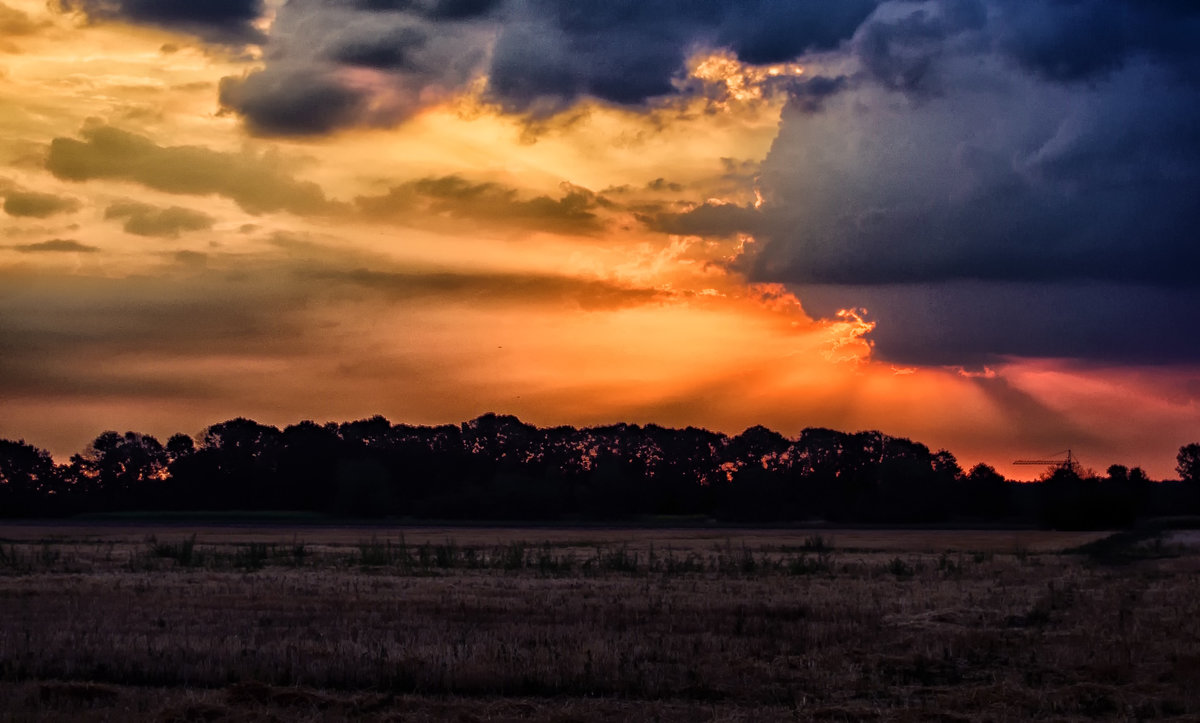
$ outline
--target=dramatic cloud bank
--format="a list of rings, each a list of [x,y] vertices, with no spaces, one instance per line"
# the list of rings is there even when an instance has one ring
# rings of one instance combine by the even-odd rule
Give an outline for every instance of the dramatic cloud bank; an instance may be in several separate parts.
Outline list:
[[[292,0],[280,9],[266,44],[266,66],[241,77],[226,78],[221,85],[221,104],[243,116],[251,128],[262,134],[311,135],[359,125],[392,125],[478,79],[487,79],[482,96],[509,112],[543,116],[561,111],[585,96],[632,107],[679,92],[689,54],[708,48],[729,48],[746,62],[758,64],[787,61],[811,50],[829,50],[846,40],[875,7],[874,0],[715,2],[621,0],[597,4],[562,3],[555,0],[498,0],[463,2],[364,2],[331,4],[312,0]]]
[[[791,98],[757,183],[765,201],[760,208],[708,202],[684,212],[644,215],[648,227],[667,232],[719,237],[742,233],[754,235],[732,266],[753,281],[782,282],[797,290],[808,312],[827,317],[844,308],[865,307],[879,324],[872,337],[879,357],[905,363],[978,365],[1009,356],[1057,357],[1158,363],[1200,360],[1200,342],[1179,330],[1200,324],[1200,293],[1195,282],[1200,252],[1195,236],[1200,210],[1200,86],[1196,79],[1200,9],[1189,4],[1104,2],[990,3],[971,0],[884,4],[835,50],[797,56],[810,72],[789,86]]]
[[[433,423],[501,410],[546,424],[639,421],[678,425],[873,428],[914,436],[990,462],[1070,447],[1091,460],[1140,464],[1168,461],[1200,419],[1200,247],[1195,238],[1200,212],[1200,5],[1165,0],[624,0],[591,4],[545,0],[0,0],[0,142],[0,406],[13,410],[0,435],[55,434],[69,455],[72,429],[188,427],[192,418],[384,415]]]
[[[859,29],[850,48],[862,69],[816,113],[803,99],[790,103],[761,179],[768,200],[754,230],[761,236],[741,260],[750,278],[796,284],[809,310],[824,314],[848,306],[866,306],[878,321],[877,351],[905,363],[978,363],[1009,355],[1148,361],[1200,360],[1200,342],[1179,330],[1200,325],[1200,293],[1195,282],[1200,250],[1194,238],[1200,212],[1200,89],[1194,78],[1197,46],[1181,41],[1180,28],[1200,30],[1200,7],[1161,3],[984,3],[950,0],[882,12]]]
[[[706,91],[686,73],[689,56],[719,49],[751,66],[798,61],[806,73],[777,81],[790,95],[774,145],[756,180],[765,202],[759,207],[708,201],[684,213],[659,210],[638,215],[647,228],[666,233],[726,237],[739,232],[754,236],[731,266],[754,282],[783,282],[797,290],[810,313],[831,317],[838,309],[865,307],[879,324],[873,337],[880,357],[908,363],[977,365],[1012,355],[1143,361],[1197,361],[1200,342],[1175,330],[1200,324],[1196,275],[1200,254],[1194,235],[1200,216],[1200,8],[1192,3],[1076,0],[1010,3],[994,0],[693,2],[689,0],[630,0],[584,5],[546,0],[291,0],[278,8],[264,37],[254,35],[263,7],[252,0],[192,3],[78,0],[70,5],[97,19],[118,18],[263,44],[263,66],[220,81],[219,102],[259,135],[316,136],[358,126],[395,126],[430,105],[473,88],[504,112],[536,118],[558,113],[587,98],[636,109],[658,99]],[[112,128],[92,128],[79,140],[56,139],[48,167],[62,178],[123,177],[161,188],[182,184],[232,197],[250,211],[322,209],[326,201],[314,187],[239,181],[271,172],[245,166],[218,179],[201,150],[160,147]],[[375,218],[421,214],[572,233],[597,233],[596,196],[572,189],[562,198],[518,198],[516,191],[448,176],[411,181],[380,196],[358,198],[358,209]],[[68,209],[45,197],[32,204],[9,198],[10,213],[53,213]],[[183,178],[155,170],[188,154],[202,169]],[[202,227],[202,219],[192,219],[147,228],[155,234]]]

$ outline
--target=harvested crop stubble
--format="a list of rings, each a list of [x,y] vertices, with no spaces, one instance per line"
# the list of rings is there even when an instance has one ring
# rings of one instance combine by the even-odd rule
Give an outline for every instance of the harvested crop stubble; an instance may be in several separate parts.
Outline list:
[[[662,720],[926,718],[935,715],[998,719],[1193,716],[1200,712],[1200,557],[1192,549],[1158,546],[1111,566],[1080,554],[1032,553],[1025,544],[987,550],[903,551],[890,544],[844,551],[836,532],[819,541],[799,533],[752,547],[733,536],[684,544],[678,537],[523,542],[513,534],[489,543],[461,541],[449,533],[436,541],[378,537],[308,543],[293,531],[266,542],[228,544],[212,538],[7,542],[0,572],[0,689],[15,717],[117,719],[121,710],[149,720],[250,714],[292,719],[472,717],[491,720],[556,717],[585,720],[657,717]]]

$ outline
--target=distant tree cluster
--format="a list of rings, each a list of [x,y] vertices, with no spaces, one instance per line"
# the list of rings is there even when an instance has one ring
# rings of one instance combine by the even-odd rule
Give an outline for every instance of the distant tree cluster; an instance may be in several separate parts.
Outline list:
[[[1200,444],[1186,445],[1178,455],[1181,483],[1152,483],[1140,469],[1113,465],[1102,478],[1065,465],[1035,484],[1014,483],[982,463],[964,473],[951,453],[874,431],[850,433],[811,427],[792,440],[758,425],[734,437],[697,428],[675,429],[624,424],[579,429],[567,426],[538,428],[510,416],[487,414],[460,425],[420,426],[393,424],[382,417],[321,425],[307,420],[282,429],[239,418],[212,425],[196,439],[177,433],[164,444],[148,434],[105,432],[66,464],[56,465],[48,453],[19,441],[0,440],[0,516],[64,515],[113,510],[303,510],[349,517],[405,517],[431,519],[607,520],[649,516],[701,516],[730,521],[821,521],[877,523],[932,523],[952,521],[1024,521],[1065,528],[1127,525],[1139,515],[1196,509],[1195,491],[1200,485]]]

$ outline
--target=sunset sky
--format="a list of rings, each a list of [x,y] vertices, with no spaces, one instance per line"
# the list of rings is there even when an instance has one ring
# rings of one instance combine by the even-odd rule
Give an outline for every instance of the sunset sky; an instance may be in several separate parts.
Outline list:
[[[190,0],[0,0],[0,438],[24,439],[65,459],[107,428],[168,436],[241,415],[275,425],[384,416],[397,423],[457,423],[494,410],[538,425],[628,422],[700,426],[733,434],[760,423],[793,437],[806,427],[881,431],[952,451],[964,467],[986,461],[1011,478],[1030,478],[1040,471],[1008,463],[1072,448],[1086,466],[1141,465],[1155,478],[1174,477],[1175,451],[1200,436],[1200,6],[1165,0],[932,1],[816,0]]]

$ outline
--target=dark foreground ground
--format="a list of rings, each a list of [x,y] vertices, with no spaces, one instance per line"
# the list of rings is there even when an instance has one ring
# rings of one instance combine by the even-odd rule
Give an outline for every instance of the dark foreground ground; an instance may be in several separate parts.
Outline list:
[[[585,721],[1197,719],[1200,712],[1200,540],[1168,531],[1134,534],[973,531],[801,531],[425,528],[62,526],[0,525],[0,720],[332,720]]]

